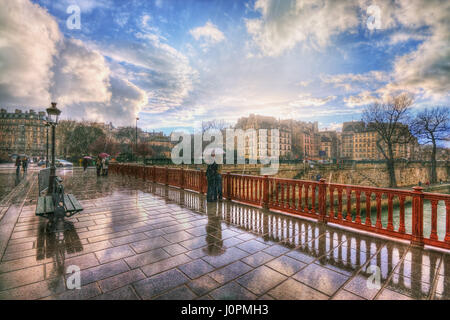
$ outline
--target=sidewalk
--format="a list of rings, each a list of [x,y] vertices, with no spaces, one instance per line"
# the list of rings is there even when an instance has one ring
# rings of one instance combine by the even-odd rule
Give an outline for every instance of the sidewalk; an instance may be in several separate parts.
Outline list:
[[[24,205],[16,207],[16,214],[8,214],[9,229],[0,222],[0,241],[7,241],[0,265],[0,299],[450,299],[450,255],[434,251],[417,250],[405,245],[345,231],[294,217],[276,214],[230,202],[207,204],[203,196],[193,193],[122,176],[96,177],[95,171],[76,169],[61,171],[66,193],[75,193],[85,210],[72,218],[73,228],[65,233],[63,239],[44,233],[45,220],[34,215],[38,184],[32,184],[24,197]],[[81,269],[81,290],[66,290],[67,268],[74,265]],[[370,281],[379,275],[379,281]]]

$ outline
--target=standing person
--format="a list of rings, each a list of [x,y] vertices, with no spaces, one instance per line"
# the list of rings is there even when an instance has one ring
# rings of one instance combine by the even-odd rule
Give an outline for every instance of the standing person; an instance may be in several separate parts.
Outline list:
[[[96,160],[96,166],[97,172],[97,176],[100,176],[101,172],[102,166],[101,158],[98,156]]]
[[[104,175],[107,176],[108,176],[108,170],[109,162],[108,158],[103,159],[105,160],[104,167]]]
[[[19,155],[18,157],[17,155],[15,164],[16,168],[16,175],[18,176],[20,174],[21,160]]]
[[[103,158],[101,162],[102,164],[102,173],[101,171],[102,176],[105,176],[106,174],[106,158]]]
[[[217,171],[218,167],[216,163],[214,161],[213,163],[208,165],[207,168],[206,172],[207,182],[207,202],[213,202],[217,200],[217,188],[216,184],[217,180]]]
[[[88,166],[88,160],[87,158],[83,158],[82,163],[82,164],[84,171],[86,171]]]
[[[26,157],[24,157],[23,161],[22,159],[22,164],[23,172],[26,173],[28,164],[28,158]]]

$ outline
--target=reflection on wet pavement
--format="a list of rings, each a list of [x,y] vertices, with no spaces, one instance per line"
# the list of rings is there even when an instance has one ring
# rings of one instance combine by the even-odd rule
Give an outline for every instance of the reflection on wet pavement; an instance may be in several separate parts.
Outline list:
[[[97,177],[93,171],[85,172],[75,169],[58,173],[63,177],[66,192],[75,194],[84,207],[84,211],[70,219],[72,227],[63,234],[46,234],[44,220],[34,215],[37,186],[33,184],[10,237],[0,263],[0,299],[294,299],[450,299],[450,259],[447,253],[412,248],[408,245],[346,231],[303,219],[272,213],[231,202],[206,203],[204,196],[132,178],[119,176]],[[74,265],[81,269],[81,290],[66,289],[67,267]]]

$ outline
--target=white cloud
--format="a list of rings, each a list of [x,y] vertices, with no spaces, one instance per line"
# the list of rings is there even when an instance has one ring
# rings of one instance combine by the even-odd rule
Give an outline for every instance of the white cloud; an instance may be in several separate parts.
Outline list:
[[[349,96],[344,98],[343,100],[346,104],[348,107],[363,106],[371,104],[380,100],[377,97],[373,96],[371,92],[369,91],[364,91],[355,96]]]
[[[325,130],[341,132],[342,130],[342,123],[339,123],[334,122],[330,123],[321,129]]]
[[[380,83],[384,83],[390,80],[389,74],[385,72],[377,70],[373,70],[366,73],[356,74],[352,73],[332,75],[320,75],[321,80],[325,83],[334,85],[335,87],[339,87],[343,88],[347,91],[361,90],[361,88],[366,88],[376,86],[380,86]]]
[[[386,1],[380,3],[386,6],[382,16],[387,18],[390,27],[404,28],[409,32],[395,32],[390,39],[391,44],[396,44],[403,41],[416,40],[423,40],[416,50],[396,58],[393,64],[392,81],[378,90],[383,96],[400,91],[407,91],[423,97],[437,99],[448,96],[450,89],[450,46],[448,45],[450,37],[450,2],[445,0],[415,0],[411,1],[399,0],[393,5],[386,5]]]
[[[136,116],[143,108],[147,103],[148,98],[146,92],[127,80],[114,77],[110,77],[111,93],[111,100],[103,103],[99,102],[75,103],[71,105],[71,117],[93,121],[107,122],[111,121],[116,125],[133,125]]]
[[[390,36],[389,43],[391,45],[395,45],[400,43],[404,43],[412,40],[417,41],[422,41],[427,39],[428,37],[427,35],[417,34],[413,32],[395,32]]]
[[[394,70],[393,74],[398,87],[414,92],[423,92],[425,96],[429,97],[434,96],[448,95],[450,91],[450,48],[448,42],[450,38],[450,31],[448,30],[440,30],[435,33],[432,38],[419,46],[418,50],[400,57],[396,59],[394,66]]]
[[[66,12],[67,8],[71,5],[79,5],[81,12],[81,14],[85,13],[89,13],[98,8],[110,8],[114,5],[111,0],[60,0],[56,1],[52,0],[46,0],[44,2],[54,6],[57,9]]]
[[[336,96],[329,96],[322,98],[317,98],[308,93],[304,94],[299,94],[298,99],[295,100],[289,103],[289,106],[294,107],[299,107],[299,108],[303,107],[316,106],[320,106],[324,105],[329,102],[336,99]]]
[[[225,40],[224,34],[209,20],[204,26],[195,28],[189,31],[192,36],[193,36],[195,40],[200,41],[203,48],[207,48],[212,45],[216,44]]]
[[[381,0],[374,3],[370,0],[349,1],[275,0],[256,0],[253,9],[261,14],[260,18],[246,20],[247,31],[252,38],[252,42],[263,56],[278,56],[300,44],[304,47],[319,50],[331,44],[333,36],[346,32],[356,32],[358,27],[364,28],[367,21],[366,9],[373,3],[380,7],[382,30],[367,31],[366,36],[378,32],[392,31],[387,43],[393,45],[412,40],[422,41],[417,50],[395,58],[391,74],[387,77],[383,74],[354,75],[322,79],[348,91],[368,89],[359,87],[363,82],[381,87],[383,81],[387,81],[384,91],[393,88],[422,94],[425,98],[448,95],[450,79],[450,47],[448,43],[450,36],[450,2],[445,0]],[[371,79],[363,78],[370,75]]]
[[[256,19],[247,19],[246,24],[248,33],[251,35],[254,43],[261,51],[264,55],[273,56],[277,56],[286,51],[293,48],[299,43],[303,43],[305,46],[320,49],[329,44],[331,37],[340,33],[357,27],[359,23],[357,12],[358,6],[356,3],[348,1],[321,1],[309,0],[305,1],[297,0],[257,0],[254,6],[254,10],[261,12],[261,17]]]
[[[140,41],[136,42],[131,41],[107,44],[97,47],[102,53],[118,62],[128,64],[132,70],[128,72],[127,77],[146,91],[150,99],[148,109],[165,107],[170,108],[180,105],[192,90],[197,73],[190,65],[188,58],[172,47],[162,41],[158,35],[151,33],[136,34]]]
[[[121,27],[123,27],[128,23],[130,16],[128,13],[124,12],[119,12],[121,13],[116,14],[114,18],[114,21]]]
[[[45,10],[27,0],[17,0],[15,1],[2,1],[0,13],[0,101],[4,104],[35,104],[47,105],[50,100],[49,90],[51,85],[53,59],[57,52],[58,43],[63,38],[56,22]]]
[[[298,86],[305,87],[306,87],[313,81],[300,81],[299,83],[298,81]]]
[[[14,106],[23,105],[40,108],[47,107],[52,100],[56,100],[63,111],[63,117],[70,117],[100,121],[114,121],[114,123],[129,123],[148,101],[147,93],[129,81],[113,77],[109,67],[104,58],[99,52],[85,45],[82,41],[63,37],[54,18],[38,5],[26,0],[4,1],[0,15],[0,103],[5,106]]]
[[[104,58],[99,52],[87,48],[80,40],[70,39],[65,39],[62,44],[57,58],[53,67],[54,72],[53,83],[51,90],[53,99],[63,104],[70,104],[80,102],[110,102],[111,96],[109,79],[110,75],[110,70],[106,63]]]

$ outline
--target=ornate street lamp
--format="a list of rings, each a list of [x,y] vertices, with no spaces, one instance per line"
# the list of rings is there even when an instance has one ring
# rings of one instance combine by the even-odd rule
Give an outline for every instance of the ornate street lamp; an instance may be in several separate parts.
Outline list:
[[[52,101],[51,106],[51,107],[46,109],[48,116],[47,122],[51,127],[52,140],[51,157],[50,177],[48,193],[51,194],[53,191],[55,175],[56,175],[55,158],[55,129],[59,119],[59,115],[61,114],[61,111],[56,107],[57,103]]]

